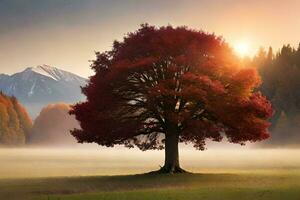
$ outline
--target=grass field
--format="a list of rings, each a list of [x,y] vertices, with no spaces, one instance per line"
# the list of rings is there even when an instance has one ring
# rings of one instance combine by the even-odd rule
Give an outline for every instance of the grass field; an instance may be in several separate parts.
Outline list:
[[[1,149],[0,154],[0,200],[125,200],[236,200],[300,200],[300,165],[299,150],[209,150],[202,153],[184,149],[181,153],[182,166],[195,174],[157,175],[150,174],[138,175],[126,175],[146,172],[157,169],[163,160],[163,152],[145,152],[122,150],[76,150],[72,149],[68,150],[58,149],[52,150],[46,149]]]
[[[118,176],[73,177],[22,179],[4,179],[0,180],[0,194],[1,200],[27,200],[31,199],[38,200],[96,200],[100,199],[111,200],[115,199],[120,200],[171,200],[175,199],[194,200],[233,200],[237,199],[248,200],[300,200],[300,170],[294,169],[282,169],[280,170],[263,170],[221,174],[188,174],[166,175],[140,175]]]

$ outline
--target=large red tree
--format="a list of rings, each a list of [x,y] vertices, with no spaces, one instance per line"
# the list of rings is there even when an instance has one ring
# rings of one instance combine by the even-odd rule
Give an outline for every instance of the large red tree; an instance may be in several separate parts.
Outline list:
[[[165,149],[165,162],[160,171],[165,172],[182,172],[179,163],[178,142],[192,143],[196,149],[204,150],[206,138],[220,142],[225,135],[230,142],[243,144],[247,141],[255,142],[269,137],[267,120],[273,112],[270,102],[254,89],[260,84],[260,78],[254,69],[240,68],[238,60],[227,43],[215,35],[182,27],[175,28],[171,26],[157,28],[146,24],[135,32],[127,34],[122,42],[115,41],[111,51],[96,54],[97,58],[92,65],[95,75],[91,77],[88,85],[82,89],[88,101],[74,105],[71,111],[80,123],[82,129],[76,129],[71,132],[79,142],[93,142],[109,147],[122,144],[128,147],[138,146],[141,150],[156,149]]]

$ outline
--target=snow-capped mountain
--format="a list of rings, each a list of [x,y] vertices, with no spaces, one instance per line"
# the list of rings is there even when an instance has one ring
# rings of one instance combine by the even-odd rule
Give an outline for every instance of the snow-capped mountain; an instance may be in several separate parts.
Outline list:
[[[46,65],[39,65],[41,66],[26,68],[24,71],[11,75],[0,74],[0,90],[6,94],[15,96],[25,106],[32,117],[34,117],[38,114],[42,107],[46,106],[47,104],[60,102],[73,103],[84,100],[84,96],[82,95],[80,87],[85,85],[87,80],[86,79],[69,72],[53,67]]]

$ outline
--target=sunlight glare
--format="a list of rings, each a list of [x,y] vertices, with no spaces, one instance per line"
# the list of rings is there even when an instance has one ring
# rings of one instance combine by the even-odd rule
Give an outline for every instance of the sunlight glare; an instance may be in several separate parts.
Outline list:
[[[234,51],[235,51],[237,55],[242,56],[240,57],[250,56],[250,45],[248,41],[239,41],[235,43],[234,47]]]

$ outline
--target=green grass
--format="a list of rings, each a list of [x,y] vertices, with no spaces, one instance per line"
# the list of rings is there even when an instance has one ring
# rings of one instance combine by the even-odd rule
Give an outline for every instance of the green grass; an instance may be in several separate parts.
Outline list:
[[[175,200],[179,199],[190,200],[233,200],[237,199],[248,200],[300,200],[300,171],[296,169],[284,169],[280,170],[263,170],[231,173],[225,174],[187,174],[165,175],[140,175],[118,176],[84,177],[55,178],[15,179],[0,180],[0,199],[7,200],[27,200],[31,199],[36,200],[97,200],[101,199],[108,200]]]

